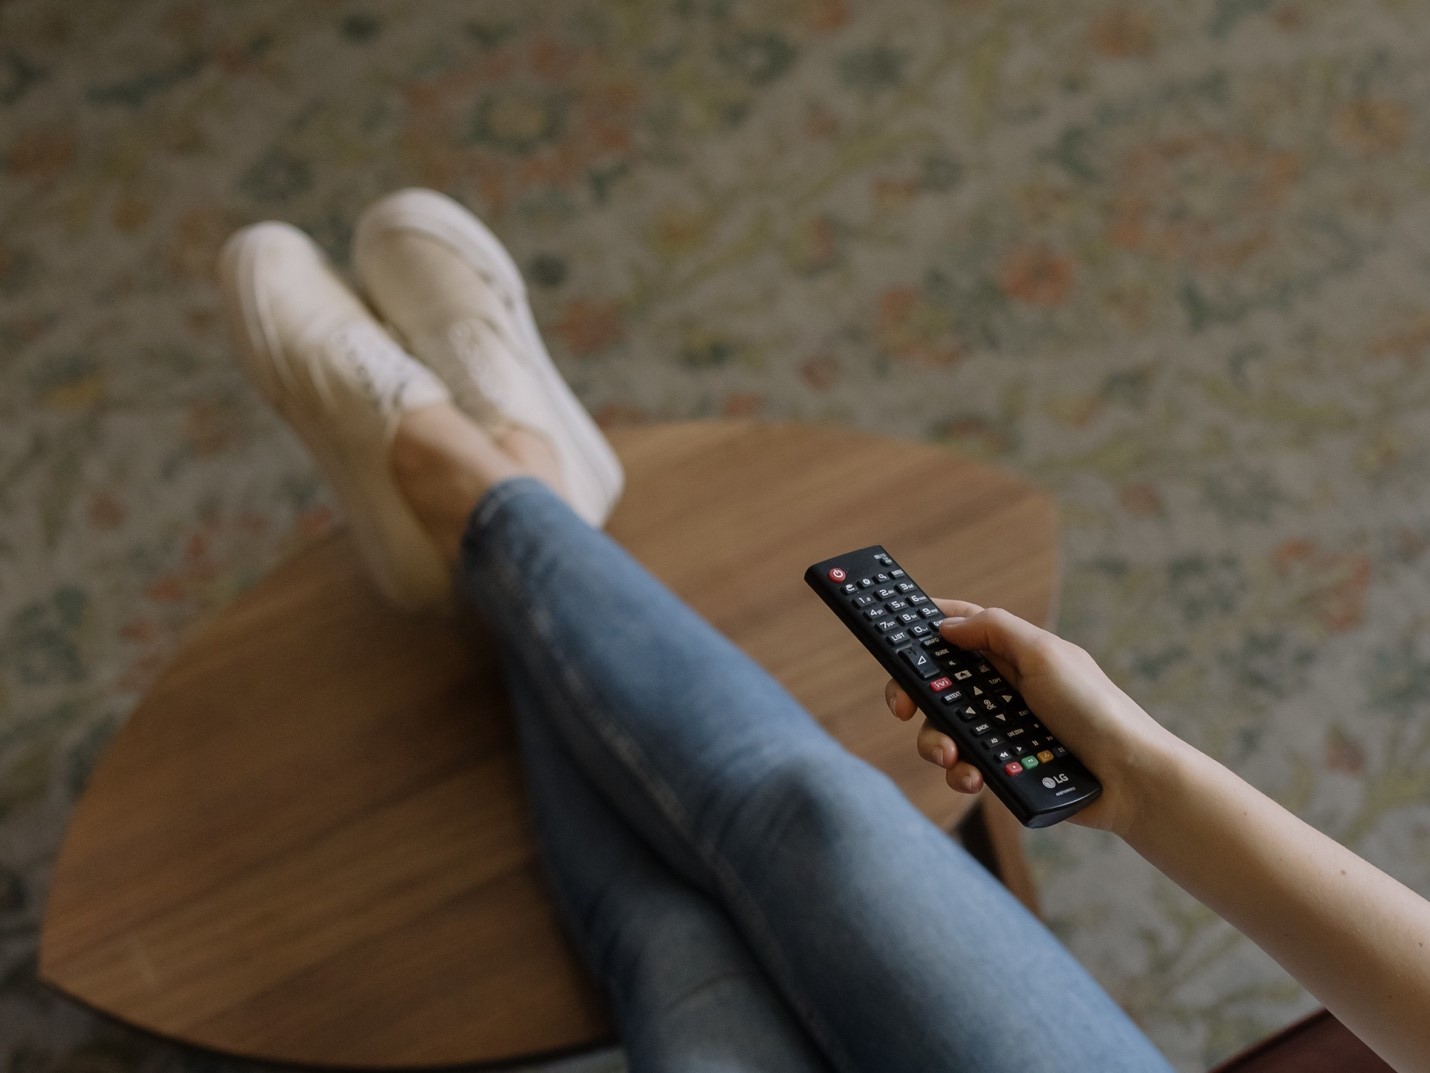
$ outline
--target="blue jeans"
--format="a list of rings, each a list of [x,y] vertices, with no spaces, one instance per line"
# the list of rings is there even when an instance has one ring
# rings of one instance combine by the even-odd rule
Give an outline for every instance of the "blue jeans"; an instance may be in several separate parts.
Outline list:
[[[539,482],[521,477],[493,487],[474,508],[463,543],[459,585],[503,648],[545,863],[568,928],[609,998],[633,1071],[816,1071],[1020,1073],[1168,1073],[1164,1058],[1035,917],[877,771],[843,749],[774,680],[604,535],[586,525]],[[871,706],[880,704],[871,664]]]

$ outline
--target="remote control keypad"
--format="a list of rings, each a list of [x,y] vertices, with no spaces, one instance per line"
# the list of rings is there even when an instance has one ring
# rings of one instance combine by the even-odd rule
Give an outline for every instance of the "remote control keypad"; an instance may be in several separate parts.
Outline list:
[[[907,577],[889,556],[881,556],[878,563],[887,569],[842,587],[850,604],[881,631],[887,644],[924,680],[925,687],[966,725],[970,734],[1010,778],[1067,755],[1067,751],[1034,717],[1018,693],[986,661],[945,641],[937,632],[943,616],[928,596],[907,580],[889,588],[888,582]]]

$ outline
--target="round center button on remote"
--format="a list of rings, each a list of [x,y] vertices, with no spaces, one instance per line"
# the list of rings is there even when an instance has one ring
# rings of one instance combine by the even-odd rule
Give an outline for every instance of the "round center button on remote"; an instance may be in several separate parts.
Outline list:
[[[847,576],[846,571],[841,568],[835,567],[830,570],[828,575],[831,580],[837,582],[842,582],[846,580]]]

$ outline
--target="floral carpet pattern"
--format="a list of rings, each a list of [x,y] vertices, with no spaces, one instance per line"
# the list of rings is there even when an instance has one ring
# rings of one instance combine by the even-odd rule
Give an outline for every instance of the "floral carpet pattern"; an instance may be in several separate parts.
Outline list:
[[[1420,892],[1430,894],[1430,178],[1430,10],[1414,0],[1099,0],[1074,6],[1019,0],[645,0],[502,3],[0,1],[0,1025],[0,1067],[13,1072],[246,1069],[103,1021],[35,984],[36,941],[54,856],[86,773],[183,635],[339,517],[312,464],[238,374],[219,316],[212,264],[230,230],[265,217],[296,222],[345,263],[352,220],[371,198],[407,184],[441,188],[476,209],[503,235],[529,280],[539,321],[575,390],[607,424],[728,414],[832,422],[945,445],[1008,466],[1054,491],[1065,515],[1061,626],[1169,727]],[[1255,947],[1104,835],[1066,827],[1033,835],[1032,850],[1054,928],[1181,1070],[1196,1072],[1315,1005]]]

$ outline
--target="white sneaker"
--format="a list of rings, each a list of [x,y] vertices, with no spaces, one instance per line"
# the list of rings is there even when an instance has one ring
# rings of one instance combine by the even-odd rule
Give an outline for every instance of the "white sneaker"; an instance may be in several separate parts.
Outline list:
[[[225,244],[220,261],[220,277],[229,321],[243,365],[265,399],[287,420],[314,456],[346,510],[357,547],[381,593],[392,603],[409,610],[449,606],[453,581],[437,549],[394,481],[389,450],[399,417],[407,411],[450,400],[450,393],[432,372],[401,349],[337,275],[315,243],[299,230],[282,222],[264,222],[239,230]]]
[[[623,490],[624,473],[614,450],[558,372],[539,335],[517,266],[495,235],[456,201],[433,191],[413,187],[385,197],[364,211],[356,228],[354,257],[357,273],[374,306],[405,343],[449,385],[457,405],[493,433],[518,425],[544,434],[553,442],[573,509],[592,525],[602,527]]]

